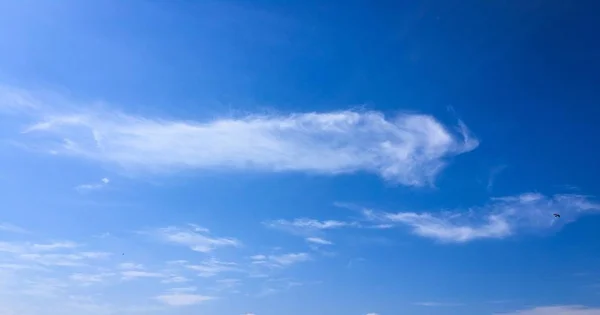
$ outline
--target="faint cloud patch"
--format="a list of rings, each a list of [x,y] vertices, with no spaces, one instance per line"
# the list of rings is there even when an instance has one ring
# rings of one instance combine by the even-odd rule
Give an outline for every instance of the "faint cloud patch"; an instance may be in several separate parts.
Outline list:
[[[491,169],[490,174],[488,180],[487,187],[487,191],[490,192],[492,191],[495,181],[498,175],[505,170],[508,166],[506,165],[499,165]]]

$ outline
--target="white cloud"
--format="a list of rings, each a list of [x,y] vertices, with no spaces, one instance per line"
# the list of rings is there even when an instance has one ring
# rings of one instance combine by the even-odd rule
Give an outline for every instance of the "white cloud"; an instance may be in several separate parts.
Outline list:
[[[103,273],[91,274],[75,273],[68,277],[73,281],[78,282],[82,284],[86,284],[101,283],[106,281],[106,279],[115,275],[114,273]]]
[[[87,261],[90,259],[95,259],[104,258],[106,255],[89,255],[85,253],[57,254],[37,254],[32,253],[28,254],[22,254],[18,256],[21,259],[31,261],[41,265],[50,266],[57,266],[70,267],[83,266],[87,265]]]
[[[181,293],[175,292],[176,293],[171,293],[163,295],[157,296],[156,299],[165,304],[172,306],[186,306],[198,304],[215,299],[214,297],[202,295],[194,294]]]
[[[236,239],[232,238],[212,237],[203,230],[173,227],[169,227],[158,229],[156,232],[152,233],[164,241],[189,247],[191,249],[195,251],[206,253],[210,252],[220,247],[235,247],[240,246],[240,242]]]
[[[63,241],[65,242],[56,242],[45,244],[33,244],[32,246],[32,250],[37,251],[53,251],[59,249],[70,249],[75,248],[79,246],[77,243],[68,241]]]
[[[275,228],[294,229],[292,228],[307,230],[324,230],[333,229],[351,226],[356,225],[354,223],[332,220],[321,221],[312,219],[304,218],[294,219],[293,221],[283,220],[283,219],[266,222],[265,223],[267,226]]]
[[[189,292],[193,292],[197,291],[197,288],[195,287],[179,287],[175,288],[171,288],[167,290],[170,292],[179,293]]]
[[[600,209],[600,204],[596,203],[585,196],[570,194],[547,196],[531,193],[508,197],[495,198],[488,204],[478,209],[471,209],[467,211],[428,213],[401,212],[397,213],[380,213],[369,210],[364,211],[365,217],[374,222],[409,226],[414,234],[444,242],[453,242],[458,243],[487,238],[504,238],[520,232],[556,230],[568,223],[572,222],[582,215]],[[555,219],[552,213],[560,213],[561,219]]]
[[[311,256],[307,253],[287,253],[289,254],[273,255],[266,256],[260,255],[252,256],[256,259],[253,259],[253,264],[266,266],[269,267],[284,267],[292,265],[297,263],[304,262],[311,260]]]
[[[93,109],[87,104],[75,104],[66,100],[46,99],[31,92],[0,89],[0,102],[7,104],[18,103],[25,98],[33,99],[30,103],[46,104],[43,108],[21,112],[36,120],[23,134],[38,133],[45,137],[28,138],[36,141],[35,146],[48,152],[76,156],[118,165],[132,171],[159,173],[188,169],[250,169],[268,171],[294,171],[327,174],[369,172],[403,185],[420,186],[432,183],[437,175],[444,167],[448,158],[473,150],[479,145],[462,122],[455,128],[447,128],[432,116],[420,114],[400,113],[390,118],[377,111],[352,111],[348,110],[318,113],[295,113],[287,115],[254,115],[200,122],[152,118],[129,115],[115,111]]]
[[[110,253],[102,252],[78,251],[71,251],[75,248],[81,246],[75,242],[65,241],[63,242],[44,243],[40,244],[25,242],[0,242],[0,252],[6,253],[12,255],[12,258],[21,261],[26,261],[35,264],[45,266],[59,266],[68,267],[83,266],[92,260],[104,259],[110,256]]]
[[[129,270],[127,271],[123,271],[122,270],[121,275],[124,280],[129,280],[137,278],[161,278],[165,277],[165,275],[161,273],[144,271],[136,270]]]
[[[126,262],[124,263],[120,263],[118,266],[119,269],[134,270],[139,270],[144,269],[143,265],[130,262]]]
[[[372,313],[374,312],[370,313],[365,314],[367,315],[380,315],[377,313]]]
[[[600,315],[600,308],[594,308],[578,305],[559,305],[557,306],[547,306],[537,307],[529,309],[520,310],[512,312],[506,313],[496,313],[496,315]]]
[[[76,186],[75,189],[79,192],[86,192],[94,190],[97,190],[105,187],[109,184],[110,180],[107,178],[102,178],[99,183],[84,184]]]
[[[235,263],[229,262],[222,262],[217,260],[213,258],[209,260],[204,261],[199,264],[190,265],[186,265],[187,268],[198,272],[198,275],[202,277],[211,277],[221,273],[226,272],[239,271],[239,269]]]
[[[263,255],[256,255],[249,257],[253,260],[266,260],[267,258],[267,256]]]
[[[305,239],[307,240],[305,241],[309,241],[308,242],[320,245],[330,245],[334,244],[332,242],[322,238],[314,237],[310,237]]]

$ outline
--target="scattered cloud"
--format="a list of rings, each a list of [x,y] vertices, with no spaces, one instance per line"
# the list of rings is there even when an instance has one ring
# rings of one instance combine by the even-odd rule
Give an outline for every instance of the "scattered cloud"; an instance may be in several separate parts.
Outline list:
[[[151,233],[166,242],[186,246],[195,251],[207,253],[221,247],[236,247],[242,244],[236,239],[232,238],[214,237],[208,234],[207,230],[194,228],[167,227],[159,229]]]
[[[403,212],[393,213],[377,212],[367,209],[363,213],[368,220],[381,223],[407,226],[411,228],[414,234],[443,242],[462,243],[480,239],[500,239],[522,232],[555,230],[575,220],[584,214],[600,210],[600,204],[593,201],[587,196],[570,194],[547,196],[535,193],[528,193],[519,195],[492,199],[490,203],[480,208],[463,211],[428,213]],[[552,213],[561,213],[561,219],[555,219]]]
[[[558,305],[556,306],[544,306],[536,307],[529,309],[525,309],[512,312],[504,313],[496,313],[496,315],[600,315],[600,308],[595,308],[578,305]]]
[[[199,304],[208,301],[216,299],[214,297],[196,294],[183,293],[179,292],[174,292],[166,294],[155,297],[157,300],[165,304],[172,306],[187,306]]]
[[[5,107],[23,103],[22,99],[28,99],[27,104],[46,104],[35,110],[20,111],[35,121],[24,130],[24,136],[35,133],[45,136],[28,139],[45,142],[34,142],[35,147],[57,154],[77,156],[97,161],[119,165],[129,170],[157,173],[162,173],[185,169],[249,169],[278,172],[293,171],[335,175],[340,173],[369,172],[399,184],[417,186],[430,185],[446,164],[448,158],[474,150],[480,144],[461,121],[456,128],[448,128],[431,116],[422,114],[400,113],[392,117],[385,117],[383,113],[375,111],[342,111],[315,113],[294,113],[287,115],[253,115],[200,122],[183,121],[136,116],[64,100],[49,99],[38,93],[5,87],[0,89],[0,101]]]
[[[305,241],[309,241],[308,242],[320,245],[330,245],[334,244],[332,242],[322,238],[314,237],[310,237],[305,239],[307,240]]]
[[[368,313],[365,315],[380,315],[378,313],[370,312],[372,313]]]

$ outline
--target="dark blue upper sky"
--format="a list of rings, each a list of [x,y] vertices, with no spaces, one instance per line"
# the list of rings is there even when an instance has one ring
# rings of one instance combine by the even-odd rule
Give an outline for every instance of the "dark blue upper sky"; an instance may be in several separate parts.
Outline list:
[[[16,296],[3,301],[8,311],[28,315],[46,314],[43,305],[54,302],[73,314],[194,313],[213,314],[490,314],[569,315],[600,314],[600,237],[596,183],[600,125],[600,40],[600,4],[593,1],[116,1],[0,1],[0,187],[2,191],[0,275],[10,280],[0,290]]]

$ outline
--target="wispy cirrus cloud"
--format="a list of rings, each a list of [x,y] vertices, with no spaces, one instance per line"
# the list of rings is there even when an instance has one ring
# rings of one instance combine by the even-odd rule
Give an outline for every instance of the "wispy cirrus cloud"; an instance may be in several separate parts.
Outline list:
[[[600,315],[600,308],[596,308],[579,305],[556,305],[552,306],[542,306],[510,312],[504,313],[495,313],[495,315]]]
[[[168,292],[168,293],[155,297],[159,301],[170,306],[187,306],[199,304],[208,301],[216,299],[215,297],[197,294],[178,292]]]
[[[333,242],[327,240],[322,238],[314,237],[310,237],[306,238],[306,240],[307,242],[319,245],[333,245]]]
[[[196,272],[197,272],[198,276],[205,277],[210,277],[226,272],[231,272],[240,271],[240,269],[236,263],[230,262],[225,262],[217,260],[213,258],[202,262],[198,264],[186,264],[185,267]]]
[[[358,222],[350,222],[334,220],[323,220],[323,221],[305,218],[300,218],[292,220],[286,220],[282,219],[263,222],[264,225],[269,228],[275,229],[303,237],[306,241],[315,245],[332,245],[333,243],[325,239],[325,233],[328,231],[344,228],[353,227],[359,227]]]
[[[115,273],[109,272],[105,272],[103,273],[92,273],[94,274],[88,273],[89,274],[81,273],[76,273],[69,276],[69,279],[76,282],[80,283],[84,285],[88,285],[98,283],[102,283],[106,281],[115,275]]]
[[[326,174],[369,172],[402,185],[421,186],[433,183],[437,175],[445,166],[448,158],[471,151],[478,146],[478,142],[462,122],[455,128],[448,128],[432,116],[421,114],[401,113],[389,118],[380,112],[347,110],[318,113],[295,113],[287,115],[251,115],[244,117],[209,120],[200,122],[133,116],[113,110],[100,109],[88,104],[78,104],[60,97],[48,98],[41,94],[3,86],[0,90],[0,106],[15,108],[14,104],[36,104],[35,109],[21,111],[35,122],[25,129],[24,136],[35,133],[43,137],[35,137],[35,147],[51,153],[82,157],[104,163],[116,164],[132,171],[163,173],[186,169],[247,169],[276,172],[304,172]]]
[[[103,178],[97,183],[84,184],[76,186],[75,188],[77,191],[82,193],[100,189],[105,187],[110,183],[110,179],[108,178]]]
[[[252,263],[258,265],[277,268],[286,267],[297,263],[310,261],[312,258],[310,254],[301,252],[302,253],[291,253],[272,255],[256,255],[251,257]]]
[[[126,280],[130,280],[140,278],[162,278],[166,276],[165,274],[157,272],[153,272],[140,270],[128,270],[126,271],[122,271],[121,273],[122,279]]]
[[[487,205],[467,210],[416,213],[412,212],[403,212],[393,213],[364,210],[365,217],[370,221],[398,226],[408,226],[414,234],[443,242],[454,243],[462,243],[480,239],[501,239],[522,232],[555,230],[575,220],[585,214],[600,210],[600,204],[585,195],[563,194],[548,196],[536,193],[527,193],[522,195],[498,198],[493,198]],[[561,218],[557,219],[553,217],[553,213],[560,213]]]
[[[299,218],[292,220],[286,220],[282,219],[264,222],[265,225],[269,227],[294,231],[308,231],[327,230],[334,229],[356,225],[356,223],[333,220],[329,220],[321,221],[313,219],[303,218]]]
[[[240,241],[234,238],[218,237],[212,236],[207,229],[199,229],[195,226],[187,227],[172,227],[161,228],[157,230],[146,232],[142,232],[149,234],[169,243],[176,244],[189,247],[191,250],[206,253],[210,252],[218,248],[225,247],[237,247],[241,245]]]

